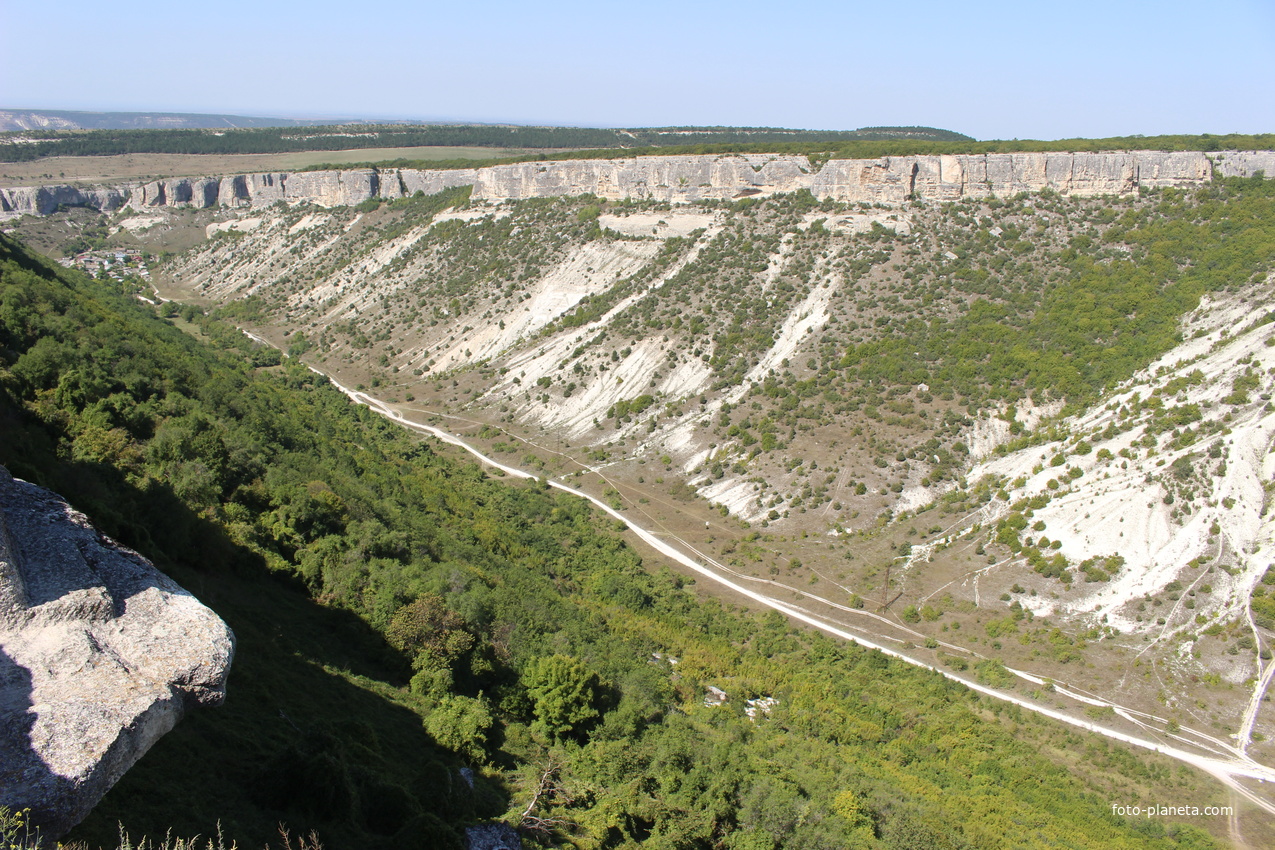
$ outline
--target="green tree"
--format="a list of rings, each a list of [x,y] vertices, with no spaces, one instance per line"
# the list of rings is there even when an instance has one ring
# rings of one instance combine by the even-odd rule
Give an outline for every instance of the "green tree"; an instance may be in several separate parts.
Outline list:
[[[537,728],[548,736],[557,739],[578,730],[582,725],[598,716],[598,712],[594,704],[599,686],[598,677],[587,669],[580,660],[564,655],[540,657],[531,663],[524,678],[528,693],[533,702]]]
[[[466,630],[464,618],[446,606],[441,598],[432,594],[425,594],[395,612],[386,631],[386,638],[394,647],[412,656],[416,670],[450,670],[455,661],[474,646],[473,636]]]
[[[439,744],[463,755],[473,762],[484,764],[487,760],[487,749],[490,732],[495,725],[495,720],[485,700],[481,696],[477,698],[450,695],[444,697],[426,719],[425,728]]]

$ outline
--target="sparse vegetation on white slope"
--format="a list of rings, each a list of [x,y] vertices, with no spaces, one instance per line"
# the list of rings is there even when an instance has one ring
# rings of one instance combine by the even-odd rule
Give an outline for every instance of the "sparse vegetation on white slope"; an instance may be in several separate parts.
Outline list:
[[[1119,567],[1093,581],[1078,581],[1066,598],[1026,597],[1022,604],[1039,616],[1061,614],[1074,621],[1150,637],[1143,651],[1165,643],[1182,659],[1190,659],[1202,637],[1239,620],[1252,635],[1248,651],[1233,655],[1220,673],[1228,681],[1266,687],[1270,639],[1252,622],[1248,600],[1275,557],[1275,518],[1269,514],[1270,484],[1275,474],[1275,407],[1270,402],[1275,376],[1275,326],[1270,324],[1271,283],[1252,289],[1205,298],[1184,324],[1186,341],[1085,412],[1046,424],[1060,438],[983,460],[974,466],[969,477],[994,476],[1011,484],[977,516],[984,528],[1006,517],[1021,500],[1048,498],[1048,503],[1029,512],[1033,523],[1073,565],[1119,555]],[[1151,609],[1145,602],[1166,593],[1168,603]]]
[[[1275,730],[1249,700],[1267,681],[1270,623],[1249,608],[1269,564],[1271,528],[1265,513],[1275,419],[1267,406],[1275,349],[1266,345],[1271,191],[1251,180],[1120,198],[1083,199],[1052,194],[887,207],[816,200],[807,193],[683,206],[579,197],[478,205],[462,193],[354,208],[277,207],[253,210],[255,230],[221,234],[167,266],[171,284],[224,301],[257,295],[232,309],[285,349],[303,333],[305,356],[352,386],[470,420],[566,471],[605,468],[608,499],[675,525],[686,510],[714,520],[715,554],[732,569],[862,607],[945,646],[954,642],[1032,674],[1097,687],[1126,704],[1257,742]]]

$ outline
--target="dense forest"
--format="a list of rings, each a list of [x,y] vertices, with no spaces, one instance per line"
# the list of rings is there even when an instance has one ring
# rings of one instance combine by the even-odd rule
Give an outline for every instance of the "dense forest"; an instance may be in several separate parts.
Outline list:
[[[622,528],[541,482],[512,485],[444,455],[348,400],[318,374],[250,341],[220,317],[170,305],[157,310],[126,295],[120,285],[66,272],[0,235],[0,460],[12,473],[60,492],[109,534],[142,551],[221,614],[239,637],[226,706],[192,714],[131,771],[69,839],[115,847],[118,827],[135,836],[221,832],[248,847],[270,841],[281,822],[332,847],[457,847],[466,824],[504,818],[531,843],[575,847],[748,848],[1211,847],[1212,839],[1196,826],[1112,815],[1111,801],[1187,798],[1202,805],[1218,792],[1201,775],[982,698],[951,682],[868,651],[700,596],[684,578],[642,560],[622,539]]]
[[[688,127],[668,128],[618,129],[448,124],[416,125],[354,125],[290,128],[51,131],[21,131],[22,144],[0,144],[0,161],[29,161],[51,156],[94,156],[147,153],[186,154],[251,154],[405,147],[460,146],[504,148],[623,148],[664,147],[672,145],[811,143],[824,147],[854,140],[972,141],[966,136],[950,131],[921,127],[875,127],[852,131],[820,131],[773,128]]]

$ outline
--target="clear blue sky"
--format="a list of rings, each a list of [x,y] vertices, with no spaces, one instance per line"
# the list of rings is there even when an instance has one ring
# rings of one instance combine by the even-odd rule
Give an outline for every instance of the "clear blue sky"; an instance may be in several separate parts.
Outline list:
[[[189,4],[180,0],[0,0],[0,31],[6,51],[0,73],[0,107],[230,113],[267,116],[412,118],[599,126],[719,125],[846,129],[869,125],[921,124],[953,129],[981,138],[1060,138],[1134,134],[1275,132],[1275,0],[1130,0],[914,2],[901,4],[853,0],[576,2],[572,0],[462,2],[231,0]]]

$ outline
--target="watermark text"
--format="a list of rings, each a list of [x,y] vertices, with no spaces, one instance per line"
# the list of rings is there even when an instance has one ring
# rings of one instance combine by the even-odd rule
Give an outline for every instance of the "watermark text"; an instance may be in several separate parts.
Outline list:
[[[1190,817],[1213,816],[1232,816],[1234,807],[1226,806],[1222,807],[1214,806],[1201,807],[1188,805],[1172,806],[1159,804],[1143,805],[1122,805],[1113,803],[1111,808],[1114,815],[1125,817]]]

